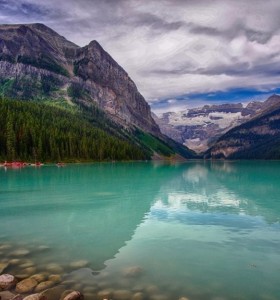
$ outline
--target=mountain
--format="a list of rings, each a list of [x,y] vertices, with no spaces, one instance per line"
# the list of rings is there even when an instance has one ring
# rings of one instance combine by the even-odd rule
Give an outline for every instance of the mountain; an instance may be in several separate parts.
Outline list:
[[[259,113],[249,121],[228,131],[227,133],[220,137],[216,143],[205,153],[205,158],[212,158],[243,159],[280,159],[280,96],[274,95],[264,102],[263,111]]]
[[[174,142],[170,143],[170,139],[164,136],[152,117],[150,108],[144,98],[139,92],[135,84],[121,66],[101,47],[96,40],[83,47],[77,46],[43,24],[17,24],[15,25],[0,25],[0,98],[8,99],[32,100],[54,106],[58,106],[68,110],[79,110],[83,112],[82,117],[88,119],[88,115],[97,110],[104,114],[103,118],[96,121],[95,116],[90,116],[92,123],[98,127],[102,126],[109,134],[114,135],[150,152],[151,157],[156,151],[153,146],[160,150],[158,154],[162,154],[161,149],[170,156],[179,152],[174,147]],[[193,153],[186,148],[176,144],[184,157],[193,157]]]
[[[75,101],[94,102],[117,122],[125,126],[135,125],[144,130],[155,134],[159,133],[159,128],[151,117],[150,108],[134,83],[127,74],[95,40],[85,47],[80,47],[70,42],[43,24],[31,24],[27,25],[0,25],[0,76],[3,80],[12,79],[12,88],[2,91],[8,96],[17,96],[23,99],[37,98],[46,96],[54,98],[63,98]]]
[[[274,95],[264,102],[259,102],[255,101],[251,102],[246,105],[241,103],[233,104],[208,105],[198,108],[194,108],[178,112],[168,112],[155,119],[163,133],[197,152],[204,152],[210,147],[224,134],[231,129],[244,123],[261,113],[273,107],[278,100],[278,96]]]
[[[167,117],[169,113],[165,114],[164,114],[160,117],[159,117],[154,113],[152,111],[152,116],[153,118],[160,128],[161,132],[163,133],[167,136],[171,138],[181,144],[185,143],[184,142],[184,138],[183,140],[182,134],[179,129],[177,129],[171,125],[170,125],[168,121],[168,117]]]

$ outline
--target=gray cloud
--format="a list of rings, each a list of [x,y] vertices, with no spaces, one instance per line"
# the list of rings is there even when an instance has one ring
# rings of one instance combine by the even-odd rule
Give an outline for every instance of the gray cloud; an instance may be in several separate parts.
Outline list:
[[[102,45],[130,75],[146,98],[151,102],[161,99],[173,98],[190,93],[203,93],[234,88],[247,87],[258,89],[264,87],[268,89],[279,85],[280,75],[279,76],[280,58],[278,51],[280,44],[280,2],[276,0],[249,0],[164,0],[160,1],[152,0],[69,0],[65,1],[49,0],[0,0],[0,23],[11,23],[43,22],[70,40],[82,46],[94,39],[98,40]]]
[[[205,35],[216,36],[222,36],[223,33],[216,28],[207,27],[201,26],[196,25],[192,23],[189,24],[190,29],[190,33],[197,34]]]
[[[140,13],[136,15],[129,18],[125,21],[126,24],[130,26],[134,26],[138,27],[147,26],[152,30],[155,30],[161,32],[165,32],[179,29],[181,27],[185,26],[186,24],[185,22],[181,21],[168,22],[161,18],[151,13]]]

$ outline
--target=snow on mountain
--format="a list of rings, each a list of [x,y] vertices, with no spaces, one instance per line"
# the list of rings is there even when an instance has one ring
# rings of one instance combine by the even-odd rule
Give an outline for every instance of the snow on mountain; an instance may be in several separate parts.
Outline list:
[[[188,109],[178,112],[168,112],[162,114],[155,119],[164,134],[182,143],[191,149],[197,152],[201,152],[205,151],[221,136],[229,130],[249,120],[256,115],[273,104],[273,96],[264,102],[259,102],[255,101],[245,104],[240,103],[215,105],[206,105],[202,107]]]

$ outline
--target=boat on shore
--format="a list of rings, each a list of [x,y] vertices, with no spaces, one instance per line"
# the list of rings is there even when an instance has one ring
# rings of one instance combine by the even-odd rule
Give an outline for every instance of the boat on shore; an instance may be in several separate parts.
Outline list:
[[[4,167],[17,168],[22,168],[28,165],[28,163],[19,161],[9,162],[5,161],[3,165]]]
[[[8,162],[10,161],[5,161],[4,163],[0,164],[0,167],[11,168],[16,168],[16,169],[25,167],[27,166],[40,167],[44,165],[45,164],[40,162],[30,163],[18,161]]]
[[[36,162],[32,164],[30,164],[30,166],[39,167],[43,166],[44,164],[40,162]]]
[[[7,161],[3,162],[5,163],[0,163],[0,167],[8,168],[12,168],[17,169],[22,168],[27,166],[36,167],[40,167],[45,165],[45,164],[39,161],[34,163],[23,162],[19,161],[12,161],[14,162]],[[64,167],[66,164],[62,162],[57,162],[55,165],[58,167]]]

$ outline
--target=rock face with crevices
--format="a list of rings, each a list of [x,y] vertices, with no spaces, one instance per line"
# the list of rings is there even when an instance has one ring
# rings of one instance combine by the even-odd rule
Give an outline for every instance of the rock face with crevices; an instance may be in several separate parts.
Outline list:
[[[104,111],[117,123],[129,128],[135,126],[145,131],[156,135],[160,134],[159,127],[152,118],[149,106],[129,76],[105,50],[101,47],[97,41],[93,41],[84,47],[80,47],[67,40],[43,24],[0,25],[0,93],[12,98],[33,99],[48,97],[55,99],[65,98],[66,100],[87,105],[95,104]]]

